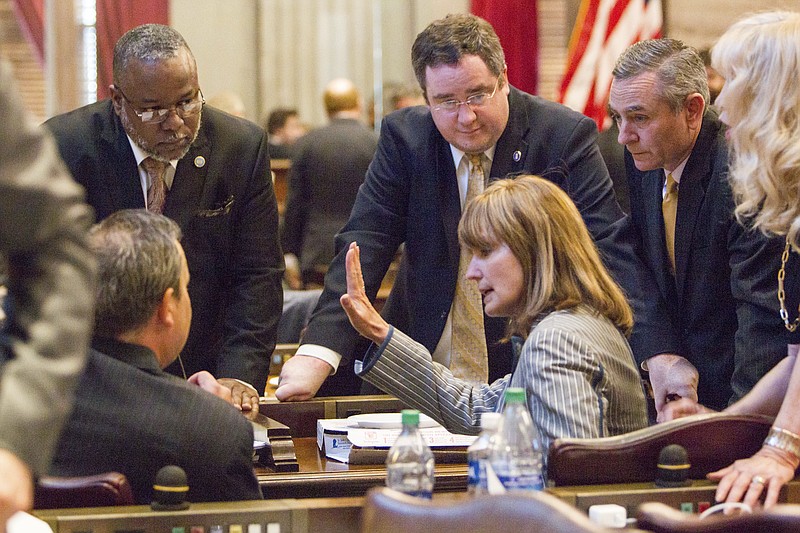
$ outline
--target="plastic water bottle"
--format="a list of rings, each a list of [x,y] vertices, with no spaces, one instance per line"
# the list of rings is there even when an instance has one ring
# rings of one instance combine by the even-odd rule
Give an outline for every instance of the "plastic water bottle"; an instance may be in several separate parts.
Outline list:
[[[389,451],[386,461],[387,477],[386,485],[390,488],[414,496],[431,499],[434,483],[434,458],[431,450],[419,432],[419,412],[415,410],[402,410],[402,431]]]
[[[486,465],[490,458],[490,439],[495,433],[501,418],[501,413],[488,412],[482,414],[480,419],[482,431],[479,437],[467,448],[468,464],[468,493],[473,495],[488,494],[488,489],[486,471]]]
[[[487,468],[487,476],[495,475],[506,491],[511,492],[543,490],[544,486],[542,471],[542,452],[538,432],[533,424],[526,402],[525,390],[521,388],[507,388],[505,395],[505,406],[500,425],[494,438],[491,439],[489,468]],[[491,490],[493,480],[489,479],[488,484]]]

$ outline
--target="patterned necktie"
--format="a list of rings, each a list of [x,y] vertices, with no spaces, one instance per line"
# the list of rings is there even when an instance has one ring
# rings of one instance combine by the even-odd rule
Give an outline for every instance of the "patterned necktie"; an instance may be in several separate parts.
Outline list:
[[[670,172],[666,179],[666,192],[663,199],[662,208],[664,223],[666,246],[670,261],[672,274],[675,274],[675,253],[674,249],[675,239],[676,216],[678,200],[678,185]]]
[[[147,209],[152,212],[157,213],[162,213],[166,197],[167,190],[164,176],[167,163],[148,157],[140,163],[149,177],[150,184],[147,193]]]
[[[483,321],[484,317],[481,296],[475,281],[466,279],[466,273],[471,257],[470,251],[462,247],[460,257],[456,290],[452,310],[453,327],[452,332],[452,351],[450,367],[454,376],[475,383],[487,383],[488,377],[487,348]],[[465,204],[483,191],[485,180],[482,154],[467,154],[471,167],[466,195]]]

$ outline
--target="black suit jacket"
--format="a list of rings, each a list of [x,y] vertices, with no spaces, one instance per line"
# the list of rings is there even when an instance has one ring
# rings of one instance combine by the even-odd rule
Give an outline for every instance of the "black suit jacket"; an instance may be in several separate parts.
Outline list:
[[[334,257],[334,236],[346,223],[360,186],[376,150],[377,135],[355,119],[336,118],[328,125],[309,132],[296,143],[288,178],[288,191],[282,236],[283,251],[297,254],[304,275],[313,272],[317,265],[327,266]]]
[[[736,222],[733,214],[734,204],[728,178],[728,155],[723,126],[714,111],[706,111],[699,135],[680,180],[675,235],[676,274],[672,275],[666,250],[662,209],[662,193],[665,177],[663,169],[643,172],[636,169],[631,156],[626,149],[626,161],[631,201],[631,221],[641,245],[642,257],[654,275],[656,284],[652,292],[651,305],[666,305],[670,319],[662,325],[665,352],[673,351],[687,358],[699,371],[700,379],[698,391],[700,402],[715,409],[724,408],[732,398],[737,399],[750,390],[757,380],[785,355],[787,338],[778,313],[776,282],[782,247],[782,239],[768,239],[758,232],[748,230]]]
[[[179,224],[183,232],[182,241],[190,271],[189,293],[193,304],[193,319],[188,342],[181,355],[188,374],[205,368],[219,377],[233,377],[247,381],[263,393],[282,305],[282,254],[278,240],[278,221],[277,206],[270,176],[266,133],[256,125],[205,106],[198,135],[186,156],[179,161],[163,212]],[[88,201],[100,220],[121,209],[145,207],[138,169],[127,137],[108,99],[53,118],[45,123],[54,134],[63,158],[76,180],[86,188]],[[179,371],[173,363],[169,370]]]
[[[115,470],[127,475],[137,504],[149,504],[154,496],[152,486],[158,469],[168,465],[181,466],[186,473],[190,488],[188,499],[193,502],[262,499],[252,462],[253,432],[251,423],[234,407],[195,386],[163,372],[158,366],[153,352],[144,347],[96,337],[85,371],[76,393],[74,408],[62,433],[49,473],[56,476],[86,476]]]
[[[461,210],[455,168],[449,144],[438,131],[426,106],[402,109],[385,117],[375,158],[360,189],[348,223],[336,237],[337,256],[331,264],[325,282],[325,288],[302,342],[327,346],[343,356],[338,373],[330,378],[319,394],[337,394],[350,390],[344,380],[353,373],[351,363],[354,351],[359,357],[364,350],[339,303],[339,296],[346,291],[345,254],[350,241],[359,242],[366,292],[373,299],[400,243],[405,243],[404,263],[384,311],[387,320],[433,352],[440,338],[452,303],[458,270],[459,254],[457,231]],[[567,108],[512,88],[509,97],[510,117],[506,128],[497,143],[490,175],[492,180],[527,173],[541,174],[564,189],[575,202],[608,265],[635,300],[641,295],[643,269],[637,262],[632,248],[620,240],[618,232],[622,213],[615,199],[608,173],[595,142],[597,131],[593,121]],[[510,348],[496,344],[504,334],[506,319],[485,317],[491,379],[511,372]],[[639,340],[646,341],[650,336],[643,327]]]

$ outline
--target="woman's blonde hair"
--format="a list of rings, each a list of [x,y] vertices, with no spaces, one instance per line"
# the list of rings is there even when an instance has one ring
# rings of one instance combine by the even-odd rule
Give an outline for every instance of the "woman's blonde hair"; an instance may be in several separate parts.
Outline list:
[[[459,228],[460,244],[472,250],[484,250],[505,243],[522,265],[526,288],[525,303],[518,315],[511,317],[509,333],[527,335],[538,316],[543,313],[571,308],[581,304],[591,306],[609,319],[626,334],[630,332],[633,322],[632,311],[621,289],[613,280],[603,265],[593,241],[576,207],[569,198],[558,186],[537,176],[521,176],[517,178],[496,181],[466,206]]]
[[[800,242],[800,12],[766,12],[749,16],[732,25],[722,36],[712,50],[712,66],[727,79],[720,104],[725,120],[732,125],[729,133],[732,156],[730,176],[737,203],[736,215],[739,219],[748,221],[767,234],[787,235],[796,248]]]

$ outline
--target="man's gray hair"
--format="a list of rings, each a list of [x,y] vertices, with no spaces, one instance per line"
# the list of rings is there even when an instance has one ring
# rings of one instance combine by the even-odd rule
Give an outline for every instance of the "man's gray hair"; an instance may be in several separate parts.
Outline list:
[[[115,85],[119,86],[131,61],[151,62],[175,57],[181,50],[185,50],[192,55],[188,45],[180,33],[168,26],[157,24],[146,24],[134,28],[125,33],[117,42],[114,49],[113,62],[113,80]]]
[[[118,211],[93,227],[90,232],[89,241],[98,261],[98,281],[96,294],[95,335],[114,338],[143,326],[154,313],[168,288],[174,288],[176,297],[180,297],[180,277],[183,265],[181,255],[175,242],[181,239],[181,230],[175,222],[164,216],[141,209]]]
[[[614,78],[620,80],[637,76],[646,72],[655,72],[661,88],[661,95],[667,102],[674,114],[681,110],[688,95],[698,93],[702,95],[707,105],[709,101],[709,93],[705,66],[697,50],[676,39],[663,38],[641,41],[633,44],[620,55],[612,72]]]

